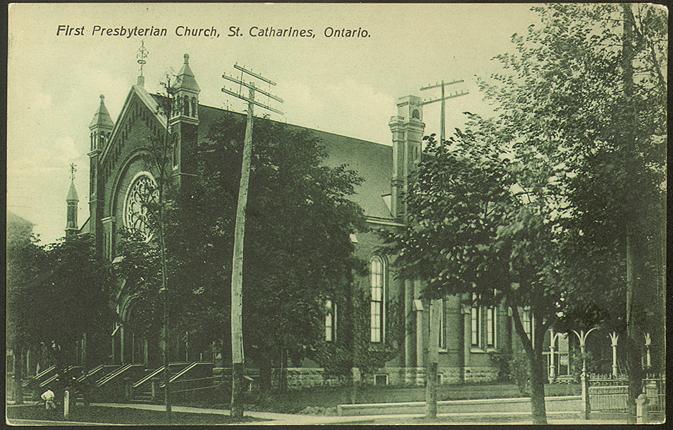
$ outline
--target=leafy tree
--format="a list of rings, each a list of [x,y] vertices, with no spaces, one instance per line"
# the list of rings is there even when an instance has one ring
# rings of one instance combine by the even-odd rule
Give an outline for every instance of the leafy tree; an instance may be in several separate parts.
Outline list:
[[[576,325],[592,325],[603,320],[619,321],[625,314],[613,312],[610,303],[624,294],[624,278],[644,281],[646,268],[658,265],[643,252],[641,261],[628,263],[640,249],[659,249],[647,240],[638,245],[625,245],[625,230],[633,243],[658,233],[650,228],[661,224],[661,205],[665,147],[662,62],[665,57],[665,16],[663,11],[643,4],[631,20],[635,35],[626,46],[619,5],[558,5],[532,8],[539,14],[540,23],[529,27],[525,36],[513,35],[514,51],[497,57],[504,70],[480,85],[497,110],[495,120],[485,120],[473,115],[469,124],[444,146],[429,140],[425,158],[407,197],[412,225],[394,240],[407,274],[428,279],[429,294],[468,293],[479,302],[504,299],[512,309],[514,325],[529,359],[534,422],[545,423],[540,335],[532,344],[521,326],[519,311],[522,306],[530,307],[538,334],[561,319]],[[636,64],[643,76],[633,81],[629,91],[623,91],[628,61],[624,62],[624,48],[635,40],[629,64]],[[632,112],[642,112],[636,121]],[[659,268],[664,264],[659,251]],[[596,298],[596,287],[603,293]]]
[[[525,310],[531,312],[535,333],[544,333],[568,304],[564,297],[566,292],[557,275],[560,258],[555,245],[561,236],[553,215],[554,203],[551,190],[540,185],[536,175],[538,171],[517,160],[510,160],[505,154],[502,136],[497,123],[472,116],[465,131],[457,131],[455,136],[441,146],[431,135],[427,140],[423,159],[409,189],[406,199],[409,215],[409,226],[392,237],[391,250],[400,254],[398,261],[404,277],[419,277],[427,282],[426,296],[434,298],[456,294],[462,296],[467,304],[494,305],[504,300],[512,310],[514,328],[520,339],[528,360],[532,412],[537,423],[545,422],[544,383],[543,336],[529,337],[523,325],[521,313]]]
[[[94,239],[89,235],[77,235],[44,247],[44,261],[40,275],[35,281],[35,288],[31,290],[31,324],[35,334],[35,340],[51,345],[56,367],[59,372],[75,358],[68,354],[71,346],[85,334],[93,339],[107,335],[112,319],[109,301],[113,279],[109,264],[96,256]],[[93,348],[88,349],[93,352]]]
[[[323,340],[326,301],[344,302],[352,272],[362,265],[354,256],[349,233],[365,227],[361,209],[348,199],[361,179],[344,165],[333,168],[322,165],[326,154],[319,141],[310,132],[270,121],[257,120],[255,124],[255,136],[247,217],[244,276],[244,332],[246,355],[261,366],[265,386],[270,386],[271,367],[287,367],[289,360],[296,362],[309,355]],[[167,211],[166,246],[172,297],[180,298],[172,307],[175,329],[188,333],[193,341],[204,346],[220,340],[226,349],[229,343],[229,289],[221,287],[229,283],[235,213],[245,122],[233,114],[227,114],[210,130],[209,144],[201,147],[196,175],[184,181]],[[120,265],[126,277],[148,281],[147,300],[155,300],[157,256],[157,249],[130,239],[120,249],[125,258]]]
[[[326,300],[341,301],[356,262],[348,233],[364,226],[361,209],[348,199],[361,179],[352,171],[343,166],[328,168],[322,163],[326,155],[318,140],[309,131],[292,129],[282,124],[268,121],[256,121],[254,133],[255,138],[247,213],[246,252],[244,271],[244,333],[247,354],[264,369],[272,366],[287,367],[289,358],[296,363],[304,357],[322,337]],[[210,225],[220,229],[220,237],[226,235],[226,241],[231,241],[239,176],[244,124],[239,118],[231,115],[213,127],[209,138],[216,149],[204,163],[202,177],[213,176],[216,182],[205,192],[191,194],[192,199],[218,199],[223,208],[210,214]],[[231,254],[231,244],[219,250]]]
[[[44,249],[39,246],[37,237],[32,234],[32,227],[27,223],[23,223],[9,214],[8,218],[6,258],[6,271],[7,346],[13,350],[14,358],[14,391],[13,396],[18,405],[23,402],[22,384],[24,352],[39,339],[34,322],[39,316],[34,313],[34,301],[39,293],[35,282],[44,266],[45,262],[45,256]]]
[[[590,285],[613,293],[599,303],[590,298],[585,302],[604,314],[614,328],[623,328],[630,321],[625,339],[628,343],[631,383],[630,405],[634,411],[634,396],[639,392],[640,354],[643,332],[658,331],[662,351],[665,334],[660,323],[664,316],[664,270],[665,193],[661,185],[665,183],[666,125],[666,81],[663,70],[667,61],[667,15],[664,9],[655,5],[581,5],[559,4],[534,9],[540,15],[541,26],[530,26],[527,35],[512,37],[517,52],[498,56],[506,72],[494,77],[495,83],[482,85],[486,94],[500,106],[499,117],[513,137],[535,147],[549,160],[567,203],[565,228],[568,233],[563,256],[569,269],[562,274],[580,289]],[[614,294],[614,286],[621,287],[620,297]]]

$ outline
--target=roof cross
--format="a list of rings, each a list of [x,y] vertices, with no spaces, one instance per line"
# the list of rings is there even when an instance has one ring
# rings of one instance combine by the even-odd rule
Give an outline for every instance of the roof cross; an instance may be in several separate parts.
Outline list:
[[[137,57],[137,63],[139,64],[139,68],[140,76],[143,76],[143,67],[145,63],[146,65],[146,60],[145,60],[148,56],[149,52],[144,46],[144,40],[143,40],[139,49],[138,49],[136,57]]]

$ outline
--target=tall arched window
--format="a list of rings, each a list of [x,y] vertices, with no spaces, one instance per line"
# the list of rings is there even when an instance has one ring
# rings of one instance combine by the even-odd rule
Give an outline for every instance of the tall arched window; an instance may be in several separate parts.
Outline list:
[[[371,291],[370,314],[370,341],[376,343],[382,342],[384,330],[384,319],[385,283],[385,266],[383,261],[380,257],[376,256],[371,259],[370,266],[370,285]]]
[[[191,99],[191,103],[192,109],[191,116],[195,118],[198,117],[198,106],[196,101],[196,97],[192,97]]]
[[[190,113],[189,112],[190,107],[189,100],[187,95],[184,95],[182,99],[183,101],[183,114],[187,116],[189,116]]]

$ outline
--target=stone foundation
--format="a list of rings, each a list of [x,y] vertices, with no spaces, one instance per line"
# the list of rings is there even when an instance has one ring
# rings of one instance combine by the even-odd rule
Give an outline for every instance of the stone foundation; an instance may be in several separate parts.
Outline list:
[[[288,389],[300,389],[308,387],[321,386],[337,386],[349,384],[351,380],[350,376],[325,376],[323,368],[296,368],[286,368]],[[277,387],[279,382],[280,369],[272,369],[272,387]]]
[[[285,369],[287,375],[288,389],[295,390],[309,387],[324,386],[338,386],[350,384],[352,379],[351,375],[343,376],[326,376],[323,368],[305,368],[291,367]],[[377,376],[387,375],[387,385],[401,385],[424,386],[426,378],[426,370],[422,367],[385,367],[361,379],[361,383],[369,385],[376,384]],[[463,373],[459,367],[439,367],[438,372],[439,381],[440,385],[481,382],[491,382],[497,380],[497,369],[490,367],[465,367],[464,372],[464,382],[461,377]],[[279,382],[279,369],[272,369],[272,387],[277,389]],[[214,375],[222,374],[224,368],[214,368]],[[359,376],[359,371],[354,373]]]
[[[441,375],[440,384],[458,384],[462,383],[462,373],[460,368],[454,367],[440,367],[438,370],[438,375]]]
[[[465,367],[464,372],[464,382],[468,383],[477,382],[492,382],[497,380],[497,369],[493,367]]]

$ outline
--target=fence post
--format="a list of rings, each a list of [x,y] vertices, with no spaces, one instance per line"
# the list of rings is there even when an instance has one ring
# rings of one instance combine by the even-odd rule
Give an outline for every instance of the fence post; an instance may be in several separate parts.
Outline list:
[[[582,405],[582,409],[583,419],[588,420],[590,419],[590,410],[589,387],[589,379],[586,372],[582,372],[581,377],[581,383]]]
[[[70,392],[69,390],[65,390],[64,395],[63,405],[64,411],[64,418],[69,418],[70,412]]]
[[[132,395],[131,390],[132,388],[130,379],[128,377],[124,378],[124,396],[125,400],[127,400],[131,399]]]
[[[636,400],[636,424],[645,424],[649,422],[648,415],[648,400],[645,394],[641,393]]]

